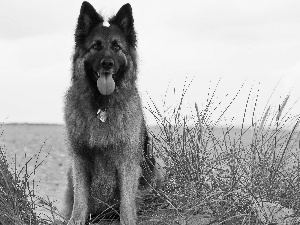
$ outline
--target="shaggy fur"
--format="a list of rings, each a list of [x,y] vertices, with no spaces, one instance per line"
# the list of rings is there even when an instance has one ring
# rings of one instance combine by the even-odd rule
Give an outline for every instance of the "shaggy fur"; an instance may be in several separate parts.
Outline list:
[[[137,73],[136,45],[137,41],[131,7],[129,4],[124,5],[115,16],[109,20],[110,27],[103,27],[103,19],[88,2],[83,2],[80,13],[75,33],[75,51],[73,59],[73,67],[71,85],[66,94],[65,101],[65,120],[67,131],[71,167],[68,176],[68,185],[66,195],[66,207],[65,212],[67,219],[70,219],[68,225],[79,224],[85,224],[89,214],[97,215],[112,206],[120,212],[120,220],[122,225],[136,225],[136,208],[135,199],[138,187],[142,187],[153,178],[155,159],[148,156],[148,137],[144,120],[141,101],[136,85]],[[112,77],[116,85],[112,95],[102,95],[97,88],[97,79],[99,74]],[[97,112],[100,109],[106,110],[107,118],[104,123],[97,118]],[[140,175],[144,175],[144,181]]]

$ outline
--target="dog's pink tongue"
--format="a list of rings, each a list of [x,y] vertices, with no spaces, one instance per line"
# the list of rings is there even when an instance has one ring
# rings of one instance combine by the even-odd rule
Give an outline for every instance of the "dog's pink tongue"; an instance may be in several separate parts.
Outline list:
[[[107,75],[109,76],[104,75],[100,75],[100,77],[97,81],[97,85],[99,92],[103,95],[109,95],[114,91],[115,87],[115,83],[112,77],[112,75]]]

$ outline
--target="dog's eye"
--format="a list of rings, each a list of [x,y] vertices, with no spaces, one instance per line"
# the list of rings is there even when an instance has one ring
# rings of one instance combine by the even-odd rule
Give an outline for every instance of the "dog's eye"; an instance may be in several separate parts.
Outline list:
[[[96,43],[92,45],[92,48],[96,50],[100,50],[101,48],[101,44],[100,43]]]
[[[115,39],[113,42],[112,40],[112,48],[114,51],[118,51],[122,49],[121,47]]]
[[[115,44],[116,45],[112,45],[114,46],[112,47],[114,51],[118,51],[122,49],[121,48],[119,45]]]

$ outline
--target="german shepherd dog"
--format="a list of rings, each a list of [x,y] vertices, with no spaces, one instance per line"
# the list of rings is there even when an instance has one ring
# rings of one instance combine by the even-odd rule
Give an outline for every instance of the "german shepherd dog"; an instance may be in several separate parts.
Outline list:
[[[75,50],[73,58],[71,85],[66,94],[65,99],[64,119],[66,124],[68,144],[71,166],[68,176],[68,183],[66,195],[66,206],[65,213],[68,220],[68,225],[85,225],[88,215],[96,215],[110,208],[116,208],[119,212],[121,225],[136,225],[136,196],[138,188],[155,179],[155,160],[148,151],[148,137],[140,97],[136,86],[137,74],[137,61],[136,48],[137,40],[131,6],[127,4],[120,8],[117,14],[108,20],[110,26],[103,26],[103,19],[88,2],[83,2],[81,8],[75,33]]]

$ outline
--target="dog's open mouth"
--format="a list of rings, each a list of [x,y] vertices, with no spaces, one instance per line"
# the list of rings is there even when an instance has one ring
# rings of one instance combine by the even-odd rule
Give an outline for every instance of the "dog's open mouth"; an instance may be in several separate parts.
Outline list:
[[[96,76],[97,81],[97,85],[99,92],[103,95],[108,95],[112,94],[115,89],[115,82],[113,78],[113,76],[114,74],[108,71],[102,72],[98,72],[94,71],[94,75]]]
[[[115,72],[107,71],[99,72],[93,71],[94,77],[95,75],[96,80],[100,78],[101,74],[103,74],[107,76],[109,76],[111,74],[113,78],[114,79],[115,79],[118,73],[119,72]]]
[[[101,74],[106,75],[106,76],[113,75],[114,77],[115,73],[109,71],[99,72],[94,71],[94,74],[97,80],[98,79],[101,77]]]

